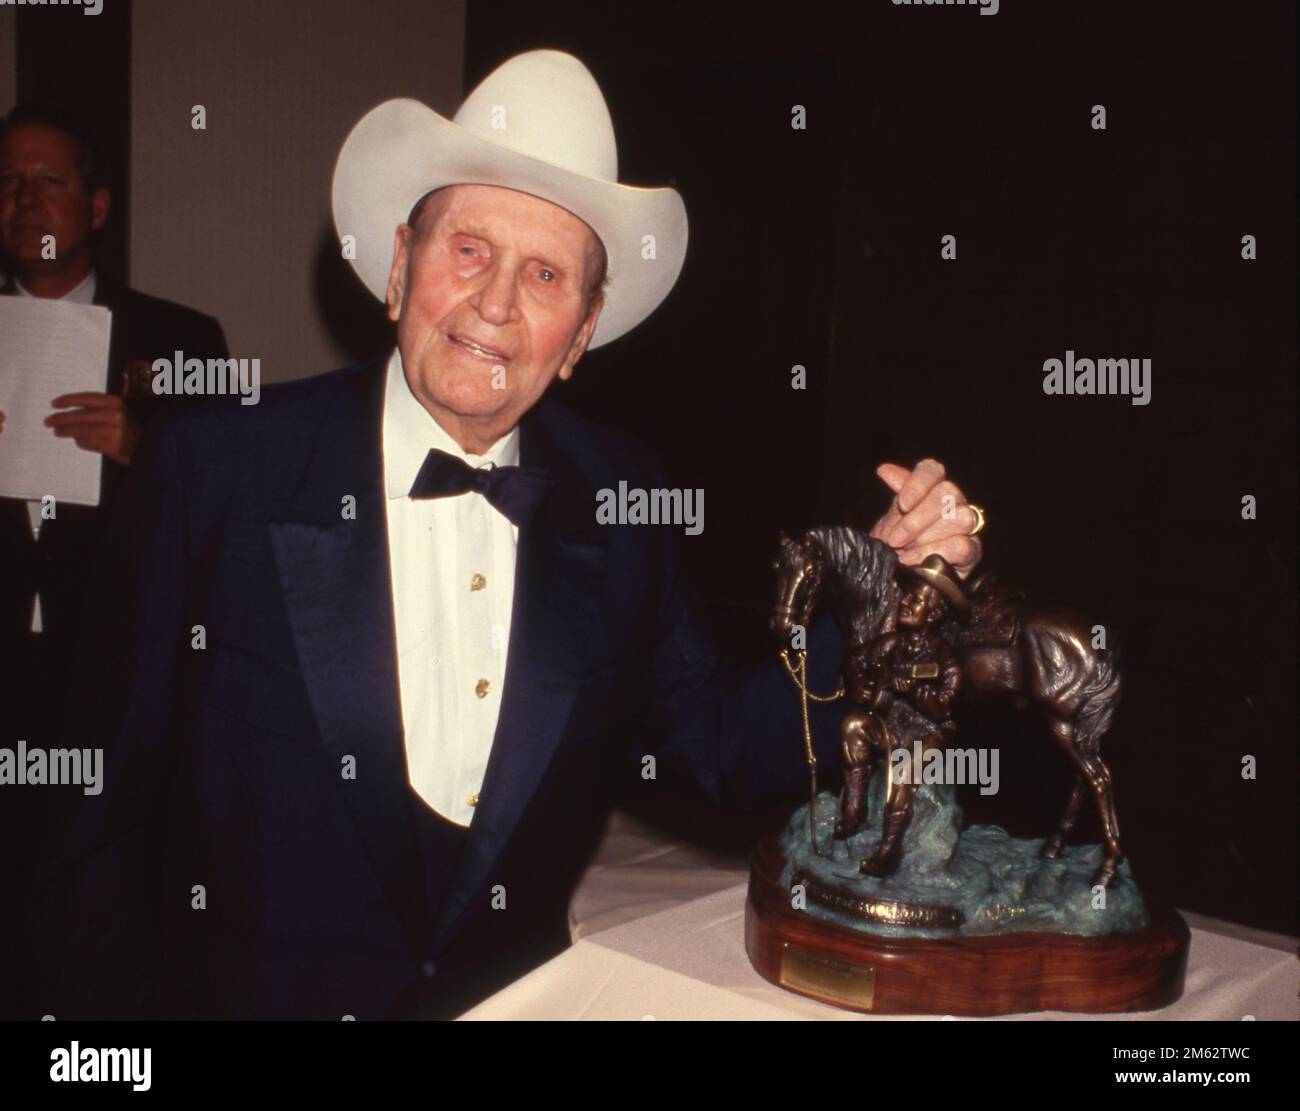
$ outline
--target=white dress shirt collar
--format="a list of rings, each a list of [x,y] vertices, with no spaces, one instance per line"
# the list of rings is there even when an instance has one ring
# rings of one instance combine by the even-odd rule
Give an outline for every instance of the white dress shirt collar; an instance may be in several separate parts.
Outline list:
[[[70,302],[84,304],[93,304],[97,286],[96,272],[92,269],[83,281],[59,299]],[[20,296],[33,297],[32,293],[22,286],[21,282],[15,276],[14,286]]]
[[[391,499],[408,496],[430,448],[436,448],[476,468],[492,463],[498,466],[517,465],[519,460],[519,430],[517,426],[480,455],[465,452],[424,408],[412,393],[406,380],[399,350],[395,349],[388,360],[383,419],[383,444],[387,497]]]

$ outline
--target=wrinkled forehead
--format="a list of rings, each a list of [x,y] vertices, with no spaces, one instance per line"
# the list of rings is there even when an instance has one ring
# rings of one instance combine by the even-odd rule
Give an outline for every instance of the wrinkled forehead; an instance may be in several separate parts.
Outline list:
[[[512,246],[530,252],[582,261],[599,250],[599,239],[589,225],[561,206],[527,193],[502,187],[483,185],[451,185],[426,194],[413,210],[417,235],[423,237],[435,229],[482,239],[499,246]]]
[[[0,135],[0,162],[11,164],[20,161],[36,160],[46,165],[68,167],[75,166],[80,152],[80,145],[77,139],[57,128],[38,123],[19,123],[6,127]]]

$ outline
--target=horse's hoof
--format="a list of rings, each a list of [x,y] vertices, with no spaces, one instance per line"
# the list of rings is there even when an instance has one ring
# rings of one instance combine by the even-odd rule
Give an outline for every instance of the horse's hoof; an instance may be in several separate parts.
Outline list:
[[[1044,843],[1040,851],[1040,856],[1045,859],[1056,859],[1060,854],[1063,848],[1063,839],[1056,835],[1051,835]]]
[[[1093,887],[1099,886],[1106,888],[1114,886],[1118,879],[1118,861],[1107,860],[1102,863],[1094,874],[1090,882]]]
[[[878,856],[873,856],[860,862],[860,873],[876,877],[884,877],[890,875],[895,869],[896,863],[886,859],[882,859]]]

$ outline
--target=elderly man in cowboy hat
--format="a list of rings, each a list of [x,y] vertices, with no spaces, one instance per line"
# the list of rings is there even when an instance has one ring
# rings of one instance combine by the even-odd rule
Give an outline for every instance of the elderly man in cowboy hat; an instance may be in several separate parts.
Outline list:
[[[619,483],[652,490],[666,483],[651,453],[543,398],[552,380],[568,377],[585,351],[628,332],[667,296],[683,264],[688,224],[676,192],[619,185],[611,120],[591,74],[572,56],[541,50],[511,59],[475,89],[451,122],[411,100],[386,102],[359,121],[339,154],[332,199],[344,254],[396,323],[397,347],[388,360],[266,390],[256,411],[191,413],[144,446],[118,537],[119,610],[100,619],[131,630],[111,675],[80,698],[82,742],[106,747],[103,794],[79,801],[50,856],[58,972],[49,1010],[59,1016],[396,1017],[452,1015],[565,946],[567,903],[622,779],[675,770],[716,800],[765,800],[800,782],[794,701],[775,668],[725,679],[707,632],[693,611],[671,529],[598,524],[596,492]],[[978,557],[971,514],[935,464],[881,470],[897,497],[876,530],[914,563],[934,548],[967,567]],[[834,629],[820,628],[818,658],[832,671],[840,655]],[[941,513],[945,492],[964,506],[953,520]]]

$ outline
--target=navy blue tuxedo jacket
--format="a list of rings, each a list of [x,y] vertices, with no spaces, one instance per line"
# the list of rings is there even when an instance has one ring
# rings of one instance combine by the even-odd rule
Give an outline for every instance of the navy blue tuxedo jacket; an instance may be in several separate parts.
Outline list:
[[[761,805],[795,794],[806,784],[796,690],[775,664],[745,675],[723,666],[691,600],[673,527],[597,524],[597,490],[668,483],[649,451],[544,399],[521,422],[521,463],[550,469],[556,487],[519,537],[513,614],[501,711],[482,793],[450,892],[437,908],[425,901],[406,765],[395,653],[380,436],[384,374],[383,362],[266,389],[258,406],[185,411],[161,427],[133,466],[107,556],[117,582],[113,605],[96,612],[85,648],[103,658],[77,696],[65,743],[106,748],[104,793],[76,800],[51,844],[47,938],[58,945],[60,1017],[146,1015],[271,1018],[408,1017],[456,1013],[567,945],[567,905],[621,783],[643,789],[644,756],[655,756],[656,779],[685,778],[719,804]],[[827,690],[839,667],[839,633],[826,620],[813,631],[814,683]],[[821,756],[831,768],[838,745],[836,710],[818,707]],[[207,647],[191,647],[200,624]],[[193,909],[199,884],[207,909]]]

